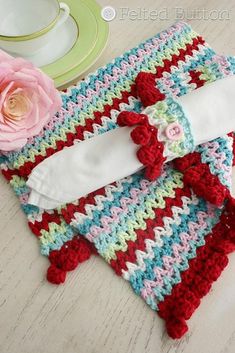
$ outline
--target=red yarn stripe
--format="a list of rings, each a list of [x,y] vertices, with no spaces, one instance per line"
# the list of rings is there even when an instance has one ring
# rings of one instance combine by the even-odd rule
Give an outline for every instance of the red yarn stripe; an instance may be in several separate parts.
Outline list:
[[[7,181],[11,181],[12,179],[15,175],[18,176],[19,176],[19,171],[16,169],[12,169],[14,170],[10,169],[4,170],[2,168],[1,172],[3,176],[4,176]]]
[[[41,221],[29,222],[28,223],[29,226],[32,232],[38,237],[42,236],[41,235],[41,232],[42,230],[49,231],[49,223],[55,223],[59,225],[61,224],[61,218],[57,211],[56,210],[51,214],[46,213],[48,212],[43,212]]]
[[[166,203],[165,209],[158,208],[154,209],[155,217],[153,220],[151,219],[146,220],[146,230],[136,230],[136,234],[137,238],[134,242],[132,241],[127,241],[127,247],[128,251],[124,252],[120,250],[115,253],[116,257],[116,260],[111,260],[110,264],[112,268],[113,268],[117,275],[121,275],[123,270],[128,270],[126,262],[136,263],[136,250],[140,250],[145,251],[146,247],[145,240],[148,239],[154,240],[155,236],[153,229],[158,226],[163,226],[163,217],[172,217],[173,213],[171,208],[174,206],[181,208],[183,203],[182,198],[183,196],[190,197],[191,195],[191,191],[187,186],[182,189],[179,188],[175,189],[175,198],[173,199],[168,197],[164,199]]]
[[[166,321],[166,328],[169,335],[173,338],[181,338],[188,329],[186,322],[200,304],[200,300],[209,292],[213,282],[217,280],[228,263],[228,259],[227,255],[231,252],[235,250],[235,236],[234,211],[229,214],[223,214],[219,223],[215,226],[210,234],[205,237],[205,245],[197,249],[197,256],[189,261],[189,268],[181,274],[181,282],[173,287],[172,293],[164,298],[164,301],[160,302],[158,306],[159,310],[158,314]]]

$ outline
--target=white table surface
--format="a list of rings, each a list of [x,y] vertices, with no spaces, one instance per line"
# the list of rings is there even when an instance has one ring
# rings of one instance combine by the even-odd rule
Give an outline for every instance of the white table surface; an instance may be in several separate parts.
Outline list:
[[[233,353],[235,349],[235,254],[230,255],[230,264],[216,283],[209,295],[202,300],[202,304],[189,321],[190,332],[182,339],[177,341],[170,340],[164,332],[164,324],[155,312],[151,311],[142,300],[134,294],[128,283],[115,275],[102,259],[94,257],[69,274],[66,284],[57,287],[49,284],[44,278],[48,264],[48,259],[40,255],[37,240],[29,231],[25,217],[20,209],[18,201],[4,179],[0,176],[0,349],[0,353],[174,353]],[[99,0],[101,5],[113,5],[118,11],[118,16],[110,25],[110,38],[106,50],[91,70],[103,65],[121,53],[167,27],[175,21],[175,12],[173,8],[177,6],[188,10],[188,17],[192,17],[192,10],[203,9],[221,11],[225,9],[229,11],[230,20],[188,20],[195,30],[202,34],[218,53],[235,55],[235,0],[201,0],[197,1],[153,0],[126,0]],[[121,6],[136,10],[140,7],[154,10],[167,8],[168,20],[119,20]]]

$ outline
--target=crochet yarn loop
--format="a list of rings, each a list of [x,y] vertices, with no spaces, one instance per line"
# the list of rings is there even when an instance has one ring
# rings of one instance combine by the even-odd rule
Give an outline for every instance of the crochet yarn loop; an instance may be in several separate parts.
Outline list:
[[[75,269],[78,265],[78,264],[83,262],[89,259],[92,253],[96,253],[91,244],[86,239],[82,238],[78,238],[74,237],[72,240],[65,243],[60,250],[54,250],[50,252],[49,256],[49,260],[51,264],[47,271],[47,279],[50,283],[55,284],[59,284],[64,283],[66,277],[66,273]]]

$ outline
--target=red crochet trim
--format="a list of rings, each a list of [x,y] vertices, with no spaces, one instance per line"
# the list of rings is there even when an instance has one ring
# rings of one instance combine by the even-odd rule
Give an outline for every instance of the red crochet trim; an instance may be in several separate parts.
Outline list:
[[[183,179],[184,183],[193,189],[193,190],[198,196],[203,198],[207,201],[217,206],[222,206],[225,200],[229,197],[230,193],[228,189],[223,185],[221,183],[218,177],[211,173],[209,166],[206,164],[201,162],[201,158],[200,153],[194,152],[174,161],[174,166],[180,171],[184,174]]]
[[[11,181],[11,180],[15,175],[18,176],[19,176],[19,171],[16,169],[8,169],[6,170],[2,169],[1,172],[4,177],[7,181]]]
[[[181,282],[174,287],[171,294],[165,297],[164,301],[160,302],[158,306],[159,310],[158,314],[166,321],[166,328],[169,336],[175,339],[183,336],[188,329],[186,322],[191,316],[200,303],[201,298],[209,292],[213,282],[216,281],[229,262],[227,255],[235,250],[235,201],[230,197],[218,224],[214,227],[212,231],[205,239],[205,245],[197,249],[197,256],[193,259],[189,261],[189,267],[186,271],[182,273]]]
[[[137,76],[135,81],[137,86],[137,94],[141,101],[144,106],[150,106],[154,104],[158,101],[161,101],[165,99],[165,95],[162,93],[160,91],[156,86],[156,75],[151,73],[141,72],[137,75]]]
[[[78,265],[78,264],[83,262],[89,259],[92,253],[97,254],[97,253],[93,245],[84,238],[80,238],[74,237],[72,240],[68,241],[64,244],[60,250],[54,250],[50,252],[49,257],[51,264],[47,271],[47,279],[50,283],[55,284],[60,284],[65,282],[67,272],[75,269]]]
[[[163,156],[164,145],[158,140],[157,135],[158,129],[150,124],[149,124],[147,115],[143,114],[138,114],[134,112],[124,111],[119,114],[117,121],[118,126],[127,126],[131,127],[137,125],[131,132],[131,137],[134,143],[141,146],[137,152],[137,156],[140,162],[146,167],[145,172],[145,177],[151,180],[155,180],[161,173],[162,166],[165,160]]]

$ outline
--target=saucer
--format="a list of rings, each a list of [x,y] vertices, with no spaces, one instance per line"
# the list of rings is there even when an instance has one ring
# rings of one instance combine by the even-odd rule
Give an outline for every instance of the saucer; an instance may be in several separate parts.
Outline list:
[[[104,49],[108,39],[109,27],[107,22],[102,19],[101,14],[101,8],[95,0],[63,0],[70,8],[72,17],[76,23],[78,28],[78,35],[74,44],[68,53],[49,65],[43,66],[41,68],[44,72],[54,79],[56,87],[67,86],[72,81],[76,80],[93,65],[98,59]],[[59,38],[60,43],[61,38]]]
[[[43,70],[49,76],[53,79],[57,88],[67,85],[72,81],[78,78],[94,64],[101,54],[107,42],[109,29],[108,23],[101,18],[101,8],[95,0],[63,0],[70,8],[71,14],[67,21],[56,31],[51,41],[44,46],[41,50],[34,55],[25,57]]]

